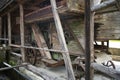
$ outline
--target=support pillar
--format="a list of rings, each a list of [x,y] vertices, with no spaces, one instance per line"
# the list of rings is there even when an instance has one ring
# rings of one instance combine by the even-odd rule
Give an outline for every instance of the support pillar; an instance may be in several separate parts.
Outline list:
[[[8,44],[10,47],[11,41],[11,17],[10,13],[7,14],[8,18]]]
[[[24,12],[23,5],[21,4],[19,4],[20,12],[20,30],[21,42],[21,46],[24,46]],[[25,51],[23,47],[21,47],[22,60],[24,63],[25,61]]]

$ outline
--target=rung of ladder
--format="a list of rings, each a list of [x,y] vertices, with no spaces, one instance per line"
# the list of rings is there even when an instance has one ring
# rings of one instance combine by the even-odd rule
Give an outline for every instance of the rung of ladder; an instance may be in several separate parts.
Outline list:
[[[29,65],[28,63],[24,63],[20,65],[14,66],[12,66],[8,64],[5,62],[2,63],[5,65],[9,67],[0,68],[0,71],[11,69],[21,67]]]

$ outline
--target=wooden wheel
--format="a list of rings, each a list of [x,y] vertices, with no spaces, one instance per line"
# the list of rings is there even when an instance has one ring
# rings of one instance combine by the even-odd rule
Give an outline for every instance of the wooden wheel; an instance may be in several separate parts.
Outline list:
[[[32,64],[35,65],[36,64],[37,56],[37,51],[33,49],[27,49],[26,51],[27,61]]]
[[[110,60],[106,63],[103,63],[104,66],[111,67],[114,69],[115,69],[115,67],[114,63]]]

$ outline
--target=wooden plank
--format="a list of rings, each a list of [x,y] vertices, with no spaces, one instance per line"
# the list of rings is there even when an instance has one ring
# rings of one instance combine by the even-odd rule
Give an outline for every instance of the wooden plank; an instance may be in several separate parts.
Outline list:
[[[25,64],[15,66],[11,66],[2,68],[0,68],[0,71],[11,69],[21,67],[29,65],[27,63],[23,63]],[[9,64],[5,63],[3,64],[7,65]]]
[[[75,80],[75,78],[72,66],[69,54],[68,50],[65,39],[62,27],[58,13],[56,9],[57,9],[56,2],[55,0],[50,0],[52,8],[53,15],[56,27],[58,36],[60,37],[58,37],[59,39],[60,45],[61,45],[63,50],[66,51],[67,51],[67,52],[63,54],[63,56],[65,64],[66,67],[68,80]]]
[[[110,6],[113,5],[115,5],[116,1],[117,0],[109,0],[105,1],[98,5],[92,7],[91,10],[91,11],[95,12],[93,11],[97,11]]]
[[[19,4],[20,12],[20,30],[21,42],[21,46],[24,46],[24,12],[23,5],[21,4]],[[22,60],[24,63],[25,59],[25,51],[23,47],[21,47]]]
[[[24,74],[30,78],[30,79],[27,80],[44,80],[41,76],[36,74],[29,70],[24,67],[19,67],[19,71],[23,73],[21,74]]]
[[[40,27],[35,24],[32,24],[32,30],[36,41],[38,46],[39,47],[48,49],[48,47],[44,38],[42,34],[40,29],[38,28]],[[48,57],[46,58],[51,59],[51,55],[49,51],[39,50],[39,51],[43,57]]]
[[[72,35],[77,42],[79,46],[82,51],[82,53],[85,53],[85,51],[79,39],[74,33],[70,26],[66,24],[68,24],[67,22],[65,25],[69,30]]]
[[[116,61],[120,61],[120,56],[118,55],[112,55],[112,59]]]
[[[46,69],[40,68],[34,67],[36,66],[29,65],[28,64],[27,69],[35,73],[36,74],[40,75],[44,80],[67,80],[63,77],[61,77],[55,73],[52,72]]]
[[[9,12],[7,16],[8,16],[8,42],[10,46],[11,43],[11,16]]]
[[[100,64],[94,63],[92,63],[91,66],[92,67],[96,70],[106,74],[111,77],[116,78],[114,79],[119,80],[120,78],[120,71],[118,71],[114,69],[106,67]]]

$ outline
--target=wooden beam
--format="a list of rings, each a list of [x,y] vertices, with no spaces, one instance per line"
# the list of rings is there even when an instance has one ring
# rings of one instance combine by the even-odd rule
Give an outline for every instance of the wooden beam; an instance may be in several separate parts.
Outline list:
[[[8,42],[10,46],[11,43],[11,17],[10,13],[7,14],[8,18]]]
[[[109,76],[115,78],[117,80],[119,80],[120,78],[120,71],[114,70],[116,69],[109,68],[107,67],[96,63],[92,63],[91,66],[92,67],[96,70],[108,75]]]
[[[93,76],[94,72],[93,68],[90,67],[91,62],[95,61],[94,60],[94,43],[93,45],[94,39],[94,12],[91,12],[91,7],[94,6],[94,2],[93,1],[95,0],[85,0],[85,55],[86,53],[85,59],[86,57],[85,62],[85,79],[88,80],[93,80]]]
[[[0,71],[11,69],[21,67],[29,65],[27,63],[23,63],[25,64],[15,66],[11,66],[2,68],[0,68]],[[5,63],[3,64],[7,65],[9,64]]]
[[[59,40],[60,44],[61,45],[63,50],[66,51],[67,51],[67,52],[63,54],[63,56],[65,64],[66,67],[68,80],[75,80],[75,78],[72,66],[69,54],[68,50],[65,39],[62,27],[61,23],[58,12],[56,9],[57,9],[56,2],[55,0],[50,0],[52,8],[53,15],[56,27]]]
[[[21,46],[24,46],[24,12],[23,5],[21,4],[19,4],[20,14],[20,30],[21,42]],[[23,63],[25,60],[25,51],[23,47],[21,49],[22,59]]]
[[[77,36],[76,36],[74,32],[68,24],[67,26],[68,22],[67,24],[66,22],[65,27],[69,29],[67,30],[69,30],[71,34],[77,42],[79,46],[82,51],[82,53],[86,53],[85,52],[84,48],[83,48],[81,43]]]
[[[41,31],[40,32],[39,26],[36,25],[38,24],[32,24],[32,29],[35,39],[35,40],[37,43],[38,47],[40,47],[48,49],[48,47],[44,38]],[[49,59],[52,59],[51,55],[49,51],[39,50],[39,51],[43,57],[45,57]]]
[[[97,11],[102,9],[106,9],[104,8],[108,7],[112,5],[115,5],[116,1],[117,0],[108,0],[106,1],[105,1],[98,5],[92,7],[91,10],[92,11]]]

